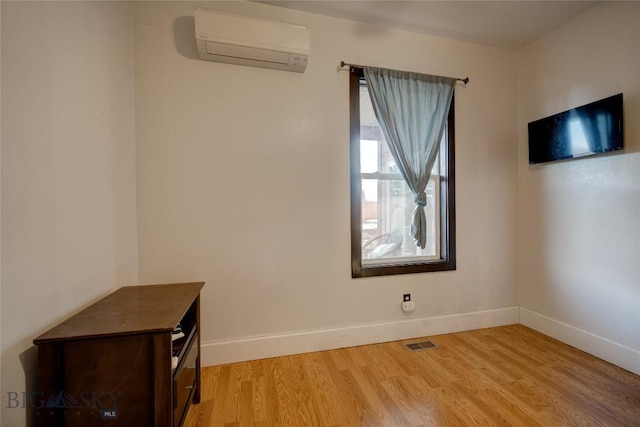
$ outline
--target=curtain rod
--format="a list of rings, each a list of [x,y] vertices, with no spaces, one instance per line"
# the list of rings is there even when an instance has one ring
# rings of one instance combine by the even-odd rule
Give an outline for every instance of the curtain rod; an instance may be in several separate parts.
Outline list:
[[[346,66],[351,68],[355,68],[362,69],[363,67],[362,65],[346,63],[344,61],[340,61],[340,68],[342,68]],[[469,77],[465,77],[467,78],[456,78],[457,81],[461,81],[462,82],[466,85],[470,81]]]

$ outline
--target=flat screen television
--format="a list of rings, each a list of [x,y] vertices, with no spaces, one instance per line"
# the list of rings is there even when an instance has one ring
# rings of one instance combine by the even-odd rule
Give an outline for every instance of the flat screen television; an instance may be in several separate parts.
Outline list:
[[[528,123],[529,164],[535,164],[598,154],[623,149],[623,94],[618,94],[613,96],[541,119]]]

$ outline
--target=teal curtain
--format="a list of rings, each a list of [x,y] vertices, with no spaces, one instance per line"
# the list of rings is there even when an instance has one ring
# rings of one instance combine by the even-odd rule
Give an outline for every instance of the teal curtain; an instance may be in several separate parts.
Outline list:
[[[415,208],[413,212],[411,235],[418,247],[424,249],[426,245],[426,216],[424,210],[426,203],[425,191],[440,146],[456,82],[455,78],[442,77],[375,67],[365,66],[363,72],[376,116],[394,159],[404,179],[414,195]]]

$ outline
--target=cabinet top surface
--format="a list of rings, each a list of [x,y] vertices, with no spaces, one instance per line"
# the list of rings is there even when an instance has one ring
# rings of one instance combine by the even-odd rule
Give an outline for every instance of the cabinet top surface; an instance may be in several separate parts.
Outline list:
[[[66,341],[76,339],[85,339],[109,335],[127,335],[140,333],[161,332],[172,331],[198,296],[205,282],[134,286],[127,286],[119,289],[63,322],[34,340],[36,345],[57,341]]]

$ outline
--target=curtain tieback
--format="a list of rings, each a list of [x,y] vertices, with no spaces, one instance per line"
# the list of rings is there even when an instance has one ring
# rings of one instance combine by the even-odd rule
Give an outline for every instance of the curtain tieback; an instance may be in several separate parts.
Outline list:
[[[417,193],[414,198],[414,203],[419,206],[423,206],[422,207],[426,206],[426,193],[424,192],[419,192],[421,193]]]

